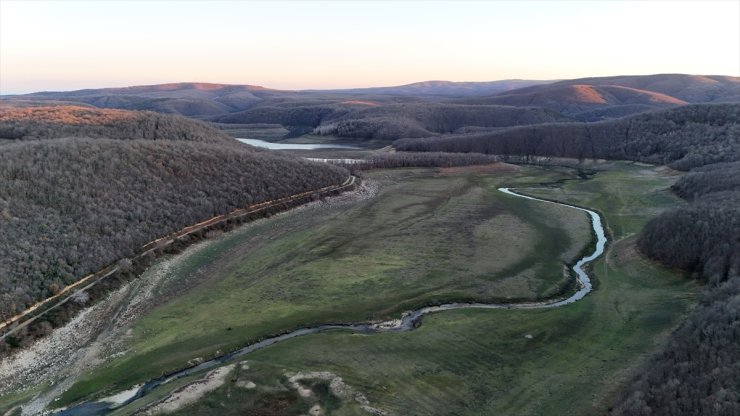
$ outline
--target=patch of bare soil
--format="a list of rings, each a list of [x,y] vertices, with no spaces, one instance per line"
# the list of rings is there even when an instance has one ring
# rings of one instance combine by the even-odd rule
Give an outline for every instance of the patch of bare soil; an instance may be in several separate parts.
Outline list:
[[[196,402],[208,393],[217,389],[224,384],[226,377],[236,365],[232,364],[209,371],[202,379],[197,380],[179,388],[162,400],[155,403],[143,411],[143,414],[152,415],[174,412],[185,406]]]
[[[38,340],[29,347],[3,359],[0,363],[0,395],[13,391],[20,391],[46,381],[52,386],[22,406],[23,415],[32,415],[41,414],[52,401],[70,387],[77,380],[78,376],[113,357],[125,354],[120,341],[125,338],[125,331],[130,323],[134,321],[146,304],[154,302],[155,289],[169,273],[170,268],[189,253],[189,248],[180,255],[161,261],[151,268],[140,278],[126,284],[108,295],[106,299],[83,311],[66,325],[53,331],[49,336]]]
[[[335,396],[343,400],[356,402],[367,413],[377,416],[383,416],[387,413],[371,406],[368,400],[364,394],[357,392],[340,377],[333,373],[325,371],[320,372],[315,371],[313,372],[299,372],[294,374],[286,373],[289,385],[298,392],[301,397],[308,398],[313,397],[313,391],[301,385],[298,381],[305,380],[319,380],[328,381],[330,392]],[[320,407],[314,411],[320,412]]]

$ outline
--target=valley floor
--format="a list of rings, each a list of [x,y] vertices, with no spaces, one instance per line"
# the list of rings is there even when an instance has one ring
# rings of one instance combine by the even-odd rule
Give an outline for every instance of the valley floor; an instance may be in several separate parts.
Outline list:
[[[429,315],[415,332],[362,335],[339,331],[299,337],[256,352],[211,373],[201,372],[163,385],[113,414],[128,414],[167,397],[157,405],[186,414],[278,414],[496,414],[605,414],[617,390],[667,332],[675,327],[693,302],[695,287],[678,274],[649,263],[634,252],[634,234],[662,209],[681,203],[667,189],[675,179],[666,169],[621,163],[593,166],[600,171],[588,180],[578,180],[570,168],[520,167],[500,164],[490,168],[380,170],[368,173],[364,189],[251,224],[158,262],[139,279],[110,295],[109,301],[91,308],[55,334],[0,365],[0,409],[31,414],[48,406],[56,407],[116,394],[148,380],[277,333],[322,323],[389,319],[423,305],[453,301],[524,301],[548,298],[572,289],[572,278],[564,268],[587,250],[592,238],[587,215],[571,208],[510,197],[497,191],[498,186],[510,186],[537,197],[558,200],[598,210],[605,219],[613,242],[589,273],[596,278],[597,290],[575,304],[548,310],[458,310]]]

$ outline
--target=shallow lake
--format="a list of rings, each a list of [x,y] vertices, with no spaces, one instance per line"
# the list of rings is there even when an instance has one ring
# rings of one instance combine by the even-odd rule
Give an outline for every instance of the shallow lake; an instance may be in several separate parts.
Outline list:
[[[274,143],[256,139],[237,138],[235,139],[252,146],[276,150],[301,150],[324,149],[360,149],[360,147],[351,145],[333,144],[329,143],[325,144],[313,143],[298,144],[286,143]]]

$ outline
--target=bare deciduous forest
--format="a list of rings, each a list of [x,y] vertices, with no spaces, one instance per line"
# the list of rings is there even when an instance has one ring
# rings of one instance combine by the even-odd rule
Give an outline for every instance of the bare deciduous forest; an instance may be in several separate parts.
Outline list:
[[[109,110],[75,106],[48,106],[50,107],[3,108],[0,112],[0,139],[28,140],[67,137],[81,137],[118,139],[177,140],[231,144],[232,140],[226,135],[201,122],[183,117],[144,111]]]
[[[84,276],[131,254],[144,243],[188,225],[255,203],[340,183],[346,179],[347,171],[339,167],[261,152],[245,145],[212,143],[184,141],[191,137],[205,142],[211,135],[217,138],[222,134],[201,124],[172,116],[161,116],[179,127],[152,133],[143,126],[139,135],[124,128],[116,137],[146,137],[157,136],[156,140],[124,140],[75,138],[10,141],[0,147],[0,246],[0,318],[6,318]],[[5,122],[36,136],[47,127],[39,128],[37,120],[26,123],[21,117]],[[88,135],[90,129],[105,134],[106,127],[96,126],[94,119],[78,130],[66,125],[64,131],[78,137]],[[191,126],[199,127],[194,132],[187,129]]]
[[[518,127],[489,133],[469,135],[455,135],[418,139],[402,139],[394,142],[394,146],[403,151],[467,152],[530,157],[543,156],[632,160],[656,164],[666,164],[676,169],[685,170],[708,164],[733,161],[740,158],[740,104],[717,104],[713,105],[694,105],[607,121],[592,123],[570,123],[546,124]]]
[[[315,133],[355,138],[390,140],[406,137],[422,137],[431,135],[457,132],[461,129],[472,126],[487,128],[494,128],[545,123],[569,119],[553,111],[532,107],[517,107],[490,105],[474,105],[423,103],[406,103],[371,107],[350,113],[333,119],[329,118],[316,128]]]
[[[466,127],[495,128],[570,120],[554,111],[531,107],[518,107],[491,105],[476,105],[446,104],[430,102],[389,103],[372,101],[348,101],[344,103],[330,103],[282,106],[260,106],[240,112],[212,118],[212,120],[222,123],[277,123],[295,128],[300,127],[318,134],[361,139],[392,140],[408,137],[424,137],[437,134],[456,132]]]

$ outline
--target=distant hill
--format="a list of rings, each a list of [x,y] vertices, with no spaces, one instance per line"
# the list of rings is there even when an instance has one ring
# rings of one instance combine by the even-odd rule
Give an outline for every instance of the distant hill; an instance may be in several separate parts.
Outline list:
[[[740,77],[724,76],[713,76],[678,74],[655,74],[657,75],[634,76],[621,76],[586,78],[557,82],[558,85],[584,84],[598,86],[613,85],[660,93],[671,96],[689,103],[730,102],[740,101]]]
[[[329,112],[342,112],[370,106],[405,103],[428,103],[474,105],[500,105],[524,107],[540,107],[583,121],[595,121],[626,116],[648,111],[695,103],[740,102],[740,77],[673,74],[659,75],[586,78],[558,81],[508,80],[481,82],[428,81],[389,87],[294,91],[271,89],[259,86],[200,83],[177,83],[116,88],[91,89],[63,92],[41,92],[23,95],[0,97],[0,106],[5,102],[75,102],[102,108],[144,110],[183,115],[194,118],[243,123],[252,118],[259,119],[259,123],[279,123],[285,126],[318,126],[314,119],[317,111],[322,119]],[[285,116],[285,111],[273,108],[293,108],[299,118],[313,117],[312,122],[297,121],[294,115]]]
[[[280,91],[252,85],[239,85],[204,83],[170,83],[116,88],[86,89],[73,91],[49,92],[39,92],[24,95],[28,97],[81,97],[115,95],[121,95],[160,98],[209,98],[214,99],[237,94],[249,97],[257,97]]]
[[[41,92],[17,96],[5,96],[4,100],[48,100],[84,103],[102,108],[114,108],[136,110],[148,110],[166,113],[173,113],[194,117],[204,117],[228,114],[245,110],[261,103],[268,105],[289,102],[300,102],[303,106],[312,101],[316,104],[338,103],[349,100],[363,102],[364,97],[371,97],[376,100],[379,96],[422,97],[460,97],[498,93],[518,88],[552,82],[551,81],[504,80],[488,82],[464,82],[430,81],[392,87],[346,89],[289,91],[272,89],[251,85],[239,85],[200,83],[176,83],[118,88],[88,89],[64,92]]]
[[[379,95],[399,95],[422,96],[422,95],[452,97],[457,97],[493,94],[530,86],[548,84],[554,81],[534,80],[514,80],[504,80],[484,82],[457,82],[436,80],[420,82],[398,86],[323,90],[308,90],[316,92],[346,94],[352,95],[356,94]]]
[[[694,103],[740,102],[740,78],[723,76],[706,76],[675,74],[661,74],[645,76],[625,76],[577,79],[557,82],[550,84],[527,87],[503,93],[482,97],[462,99],[458,102],[473,104],[492,104],[526,106],[539,106],[563,113],[584,121],[593,121],[624,116],[652,110]]]
[[[477,104],[489,104],[519,106],[537,106],[578,117],[584,114],[608,107],[612,111],[600,113],[603,117],[628,107],[627,114],[633,111],[640,112],[654,108],[684,105],[688,103],[678,99],[664,94],[620,86],[598,86],[578,84],[570,85],[551,85],[529,92],[517,90],[509,94],[505,94],[468,101]],[[626,115],[624,110],[618,116]]]
[[[198,116],[222,114],[242,110],[273,96],[278,96],[284,92],[251,85],[235,85],[200,83],[174,83],[166,84],[127,87],[121,88],[89,89],[65,92],[41,92],[7,98],[18,99],[74,101],[89,104],[102,108],[113,108],[137,110],[148,110],[166,113],[174,113],[189,116]]]

